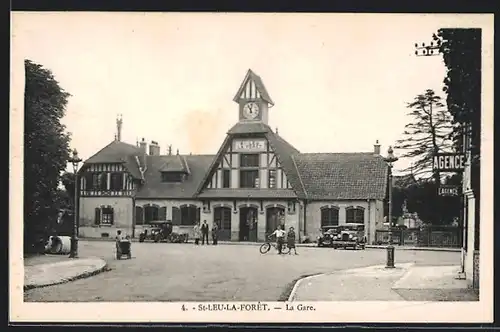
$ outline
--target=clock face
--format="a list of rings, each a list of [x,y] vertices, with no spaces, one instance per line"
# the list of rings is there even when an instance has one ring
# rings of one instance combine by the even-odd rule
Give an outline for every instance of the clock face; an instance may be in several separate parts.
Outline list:
[[[257,103],[253,102],[250,102],[246,104],[243,109],[243,114],[245,118],[250,119],[255,119],[258,115],[260,111],[259,106]]]

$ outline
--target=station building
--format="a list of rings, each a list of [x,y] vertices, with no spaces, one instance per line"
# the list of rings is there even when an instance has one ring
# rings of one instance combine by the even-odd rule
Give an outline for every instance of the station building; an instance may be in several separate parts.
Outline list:
[[[388,167],[380,153],[380,145],[376,144],[368,152],[348,153],[302,153],[269,127],[268,120],[274,103],[259,76],[249,69],[234,98],[238,120],[229,131],[216,154],[199,155],[172,153],[171,149],[163,155],[157,142],[148,143],[144,138],[134,145],[121,141],[121,119],[117,119],[118,130],[114,140],[85,161],[79,172],[79,237],[113,237],[118,228],[136,238],[151,221],[171,220],[176,231],[192,234],[193,225],[204,220],[210,225],[215,222],[220,226],[219,240],[242,241],[261,241],[280,224],[284,224],[287,230],[293,225],[298,241],[313,240],[319,235],[321,226],[354,223],[364,224],[369,244],[375,239],[375,229],[383,225],[384,203],[387,193]]]

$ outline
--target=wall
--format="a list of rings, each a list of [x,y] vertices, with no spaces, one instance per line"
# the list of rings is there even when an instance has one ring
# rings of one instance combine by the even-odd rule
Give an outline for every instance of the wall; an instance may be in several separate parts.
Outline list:
[[[376,221],[382,222],[383,209],[381,201],[370,201],[369,205],[367,200],[347,201],[315,201],[307,204],[306,217],[306,234],[313,242],[321,233],[321,207],[331,205],[339,208],[339,225],[346,224],[346,208],[350,206],[359,206],[364,208],[365,229],[368,243],[371,243],[375,238]]]
[[[124,234],[132,235],[133,200],[129,197],[82,197],[79,201],[79,221],[80,225],[79,230],[79,237],[85,238],[86,237],[102,237],[101,233],[108,233],[110,237],[114,237],[119,228]],[[95,208],[102,205],[108,205],[114,208],[114,224],[111,226],[99,225],[95,225]]]
[[[465,198],[468,202],[467,217],[467,251],[465,252],[464,263],[464,271],[469,285],[473,286],[474,264],[474,247],[475,211],[475,200],[470,191],[467,193],[463,193],[465,194]]]

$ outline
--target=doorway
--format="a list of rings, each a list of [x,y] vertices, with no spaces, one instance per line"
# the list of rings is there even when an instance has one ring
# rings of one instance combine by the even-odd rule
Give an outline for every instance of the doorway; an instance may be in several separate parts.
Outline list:
[[[279,225],[285,225],[285,208],[280,206],[275,206],[273,207],[268,207],[266,210],[266,234],[270,234],[274,232],[278,226]]]
[[[258,209],[255,207],[241,207],[239,213],[240,211],[240,223],[239,240],[244,241],[257,242],[257,231]]]

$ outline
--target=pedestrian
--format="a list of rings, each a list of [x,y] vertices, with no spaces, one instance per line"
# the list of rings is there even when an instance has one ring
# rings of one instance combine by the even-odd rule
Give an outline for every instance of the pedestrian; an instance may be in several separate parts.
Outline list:
[[[270,235],[276,235],[276,240],[278,252],[278,254],[281,254],[282,252],[282,247],[284,242],[284,238],[286,234],[287,233],[283,230],[283,226],[282,225],[278,225],[277,229]]]
[[[197,222],[194,227],[194,233],[195,245],[199,245],[200,235],[201,235],[200,232],[200,226],[198,222]]]
[[[201,225],[202,241],[203,246],[205,244],[205,240],[206,238],[206,243],[208,246],[208,239],[209,227],[206,221],[207,220],[204,220],[202,226]]]
[[[115,237],[115,243],[118,256],[119,255],[121,254],[120,242],[124,239],[123,238],[122,231],[121,230],[117,230],[117,235]]]
[[[213,245],[217,245],[218,239],[218,226],[216,222],[214,222],[213,225],[211,232],[212,234]]]
[[[287,244],[288,248],[290,248],[289,254],[291,254],[291,249],[293,248],[295,256],[296,255],[298,255],[296,250],[296,246],[295,243],[296,239],[294,229],[294,227],[290,227],[287,236]]]

